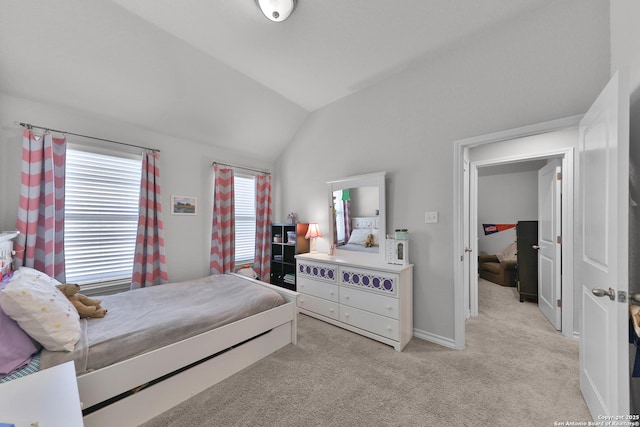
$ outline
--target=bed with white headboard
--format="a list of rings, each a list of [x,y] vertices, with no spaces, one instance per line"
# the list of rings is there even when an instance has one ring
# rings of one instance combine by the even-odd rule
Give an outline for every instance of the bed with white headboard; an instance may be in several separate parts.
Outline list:
[[[351,220],[352,227],[351,234],[347,243],[338,247],[338,249],[362,252],[368,252],[377,253],[379,249],[380,230],[379,229],[379,216],[373,216],[371,217],[352,217]],[[373,235],[374,242],[374,246],[367,246],[367,239],[369,235]]]

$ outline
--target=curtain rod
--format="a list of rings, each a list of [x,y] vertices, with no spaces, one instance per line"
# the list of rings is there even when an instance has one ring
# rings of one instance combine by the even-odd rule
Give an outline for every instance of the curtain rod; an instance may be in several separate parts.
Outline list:
[[[218,165],[227,166],[233,168],[241,169],[255,172],[260,173],[267,175],[271,175],[271,173],[267,171],[264,171],[252,168],[224,163],[214,161],[213,163],[212,161],[212,166],[218,164]]]
[[[100,141],[118,144],[133,147],[147,150],[155,152],[160,152],[160,150],[155,148],[151,148],[143,146],[127,143],[96,137],[80,134],[70,132],[66,131],[58,130],[47,127],[38,126],[27,123],[17,123],[21,126],[29,130],[34,128],[43,130],[53,132],[71,135]]]

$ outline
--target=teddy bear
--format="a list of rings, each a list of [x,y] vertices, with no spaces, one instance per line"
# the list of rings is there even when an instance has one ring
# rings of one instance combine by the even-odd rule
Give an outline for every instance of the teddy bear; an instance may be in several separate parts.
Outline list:
[[[89,298],[82,294],[78,293],[80,290],[80,286],[76,284],[62,284],[56,286],[69,300],[78,312],[81,318],[91,317],[100,318],[104,317],[107,312],[108,311],[100,306],[100,300],[93,299]]]
[[[373,234],[369,234],[366,239],[365,244],[364,244],[366,248],[373,247],[375,244],[375,238]]]

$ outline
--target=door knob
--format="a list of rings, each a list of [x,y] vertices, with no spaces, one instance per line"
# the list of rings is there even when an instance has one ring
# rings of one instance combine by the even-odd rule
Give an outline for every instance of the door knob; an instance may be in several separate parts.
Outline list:
[[[536,245],[532,245],[532,248],[535,250],[539,250],[540,248],[540,246]]]
[[[609,288],[608,291],[603,289],[595,288],[591,290],[594,295],[599,297],[608,296],[612,301],[615,300],[615,291],[613,288]]]

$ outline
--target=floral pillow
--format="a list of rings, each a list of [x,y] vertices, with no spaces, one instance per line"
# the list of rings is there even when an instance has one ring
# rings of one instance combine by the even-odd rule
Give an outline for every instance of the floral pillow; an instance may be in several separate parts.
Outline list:
[[[14,320],[32,338],[48,350],[53,351],[72,351],[80,336],[81,330],[78,312],[72,305],[64,294],[55,287],[58,282],[42,273],[21,268],[15,273],[13,277],[0,293],[0,305],[5,313]]]

